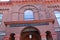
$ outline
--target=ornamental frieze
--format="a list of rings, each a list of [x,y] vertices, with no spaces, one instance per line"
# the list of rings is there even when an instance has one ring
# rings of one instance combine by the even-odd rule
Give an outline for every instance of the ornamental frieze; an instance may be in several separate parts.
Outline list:
[[[50,6],[46,6],[49,8],[60,8],[60,5],[48,5]]]
[[[49,25],[49,23],[47,22],[41,22],[41,23],[29,24],[24,23],[26,24],[10,24],[10,27],[17,27],[28,26],[38,26],[45,25]]]
[[[10,10],[8,9],[3,8],[3,9],[0,9],[0,11],[3,10],[2,11],[6,10]]]

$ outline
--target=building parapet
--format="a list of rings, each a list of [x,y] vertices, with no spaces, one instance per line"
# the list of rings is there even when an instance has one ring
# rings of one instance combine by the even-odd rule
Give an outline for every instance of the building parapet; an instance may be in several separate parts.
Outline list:
[[[14,3],[19,4],[37,4],[35,3],[42,4],[51,4],[60,3],[60,0],[56,0],[50,1],[46,1],[34,0],[25,0],[21,1],[12,1],[4,2],[0,2],[0,5],[13,5]]]

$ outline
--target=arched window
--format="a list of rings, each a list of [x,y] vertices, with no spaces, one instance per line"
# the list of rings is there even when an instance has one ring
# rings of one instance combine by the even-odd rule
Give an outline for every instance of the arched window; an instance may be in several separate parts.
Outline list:
[[[60,26],[60,12],[58,11],[54,11],[56,17],[59,24]]]
[[[24,13],[24,20],[33,20],[34,19],[33,12],[32,10],[26,10]]]

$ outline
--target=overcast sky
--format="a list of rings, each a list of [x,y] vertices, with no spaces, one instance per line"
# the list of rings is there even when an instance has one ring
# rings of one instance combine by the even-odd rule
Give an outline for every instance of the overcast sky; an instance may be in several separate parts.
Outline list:
[[[8,0],[0,0],[1,1],[10,1]]]

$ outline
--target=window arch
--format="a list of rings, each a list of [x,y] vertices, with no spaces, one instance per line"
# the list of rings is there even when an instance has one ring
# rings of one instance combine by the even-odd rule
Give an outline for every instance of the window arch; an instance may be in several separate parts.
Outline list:
[[[56,17],[59,24],[60,26],[60,11],[54,11]]]
[[[24,13],[24,20],[33,20],[34,19],[33,12],[32,10],[26,10]]]

